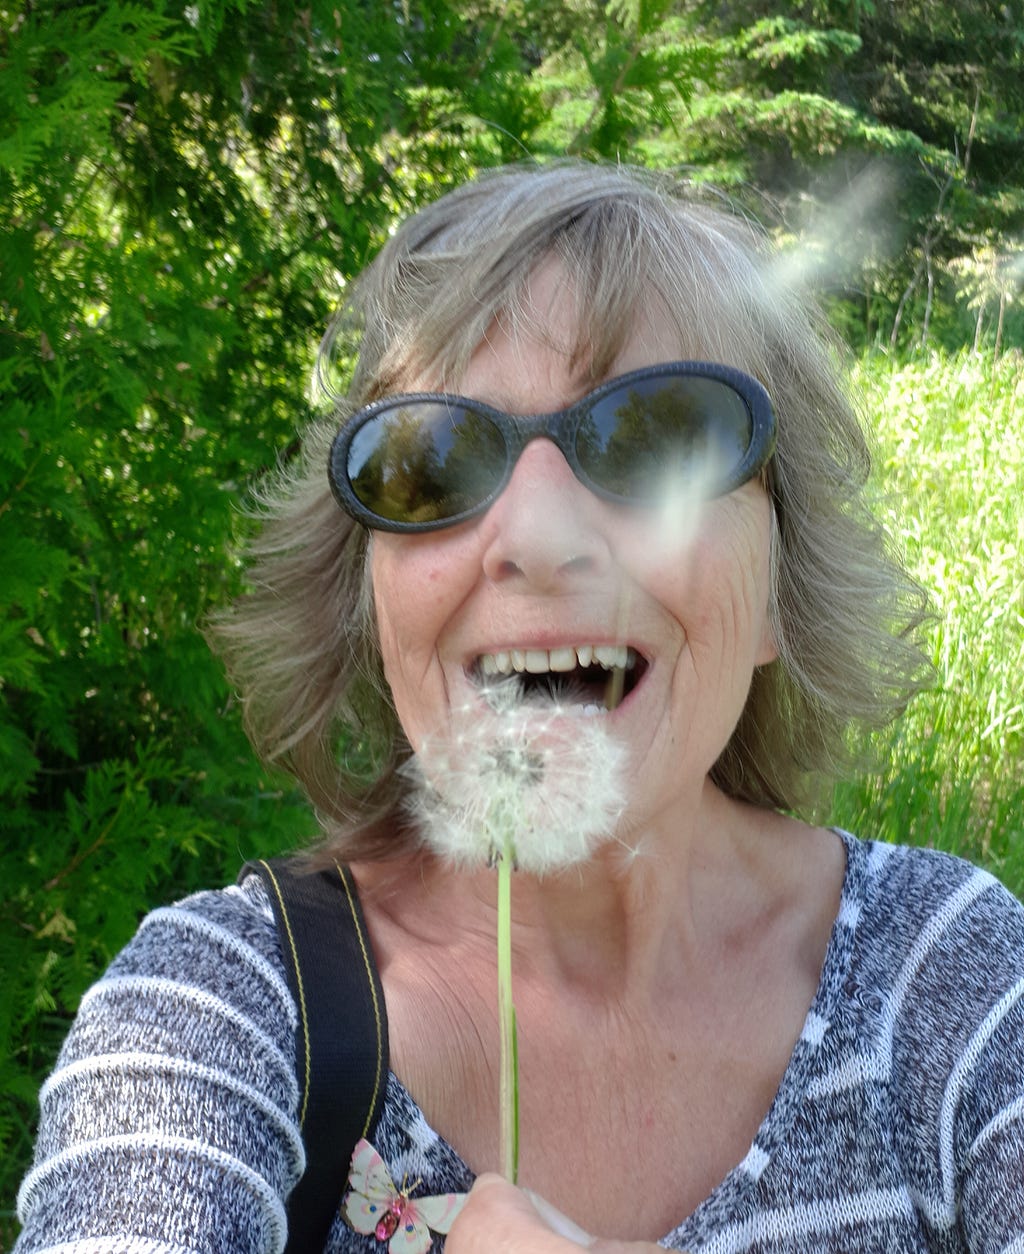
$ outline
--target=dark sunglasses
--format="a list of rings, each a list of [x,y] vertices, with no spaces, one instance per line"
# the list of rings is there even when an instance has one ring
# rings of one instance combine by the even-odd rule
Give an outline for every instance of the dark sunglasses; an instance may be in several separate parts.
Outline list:
[[[341,506],[365,527],[413,534],[452,526],[487,510],[507,485],[519,456],[529,441],[542,436],[555,443],[580,481],[596,494],[615,503],[653,504],[666,489],[684,485],[711,497],[727,494],[753,478],[769,461],[775,446],[775,419],[769,395],[757,380],[732,367],[706,362],[675,362],[648,367],[611,379],[564,410],[537,416],[513,416],[482,402],[456,395],[424,393],[386,397],[359,410],[345,423],[332,444],[329,463],[330,485]]]

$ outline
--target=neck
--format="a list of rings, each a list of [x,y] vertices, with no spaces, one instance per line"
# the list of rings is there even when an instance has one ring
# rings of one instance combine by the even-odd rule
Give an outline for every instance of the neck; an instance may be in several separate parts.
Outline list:
[[[517,980],[537,983],[566,996],[642,1000],[665,996],[671,983],[707,966],[709,954],[728,945],[729,933],[739,926],[746,928],[772,895],[771,884],[780,872],[768,849],[779,843],[770,836],[786,820],[727,799],[708,783],[694,806],[623,834],[623,843],[609,842],[584,864],[543,878],[517,871],[512,886],[512,945]],[[492,963],[496,932],[496,876],[492,870],[456,873],[439,861],[423,858],[416,873],[406,865],[398,875],[382,867],[369,879],[359,876],[364,889],[386,894],[388,881],[398,890],[391,900],[426,942],[467,948]]]
[[[579,991],[592,990],[595,995],[654,999],[665,994],[673,980],[706,966],[707,955],[753,892],[759,875],[757,843],[766,819],[773,817],[734,803],[707,783],[698,804],[682,816],[677,812],[630,834],[626,845],[608,844],[583,866],[551,878],[521,877],[513,885],[514,940],[521,946],[523,974],[535,968],[541,977],[564,982]]]

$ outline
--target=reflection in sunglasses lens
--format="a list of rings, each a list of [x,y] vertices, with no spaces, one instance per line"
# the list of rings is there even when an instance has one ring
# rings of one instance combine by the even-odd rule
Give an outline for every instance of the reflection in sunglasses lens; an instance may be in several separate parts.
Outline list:
[[[728,386],[716,380],[692,378],[638,380],[601,398],[581,421],[576,440],[578,460],[588,476],[606,490],[630,499],[648,499],[667,481],[698,484],[703,494],[712,495],[724,484],[743,459],[752,438],[752,421],[744,400]]]
[[[366,507],[385,519],[407,522],[428,522],[450,518],[469,510],[491,495],[501,481],[506,460],[505,443],[501,433],[489,419],[464,407],[434,402],[414,402],[382,411],[356,434],[348,451],[348,476],[357,497]]]

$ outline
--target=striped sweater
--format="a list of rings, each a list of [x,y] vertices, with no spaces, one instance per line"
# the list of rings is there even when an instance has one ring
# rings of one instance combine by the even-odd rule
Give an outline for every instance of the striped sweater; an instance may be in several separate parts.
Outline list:
[[[944,854],[847,839],[845,888],[816,996],[774,1102],[741,1164],[661,1244],[667,1248],[727,1254],[732,1251],[1011,1251],[1024,1254],[1024,908],[989,875]],[[23,1229],[16,1253],[244,1254],[282,1250],[286,1231],[284,1201],[304,1169],[293,1052],[296,1012],[288,991],[269,905],[255,878],[240,887],[197,895],[146,917],[137,936],[85,998],[52,1077],[43,1088],[36,1160],[18,1195]],[[473,1173],[427,1123],[412,1098],[392,1074],[375,1142],[396,1180],[413,1179],[429,1194],[470,1186]],[[330,1253],[384,1254],[384,1245],[349,1231],[339,1217],[324,1248]]]

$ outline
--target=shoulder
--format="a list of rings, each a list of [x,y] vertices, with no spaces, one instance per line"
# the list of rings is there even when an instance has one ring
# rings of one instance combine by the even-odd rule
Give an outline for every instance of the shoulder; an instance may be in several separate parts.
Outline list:
[[[1024,1204],[1020,1168],[1024,1131],[1024,907],[994,876],[960,859],[937,851],[854,841],[849,847],[851,867],[858,866],[861,878],[854,958],[847,984],[847,1009],[859,1023],[858,1045],[875,1060],[866,1069],[887,1091],[887,1134],[914,1173],[923,1211],[936,1224],[950,1229],[959,1222],[967,1232],[1016,1246]]]
[[[183,1076],[205,1068],[246,1083],[251,1078],[285,1111],[298,1102],[293,1060],[297,1013],[286,982],[275,925],[259,881],[247,880],[244,886],[200,893],[145,915],[133,940],[118,954],[102,978],[86,992],[53,1074],[42,1092],[44,1098],[81,1071],[106,1066],[123,1071],[146,1057],[151,1068]]]
[[[213,1049],[223,1024],[231,1023],[234,1034],[265,1037],[260,1048],[291,1060],[297,1016],[284,973],[276,930],[269,907],[256,881],[247,880],[244,886],[200,893],[172,905],[154,910],[143,919],[137,933],[83,999],[76,1025],[65,1046],[62,1063],[82,1049],[94,1050],[98,1031],[117,1036],[134,1031],[142,1038],[151,1034],[175,1053],[185,1041],[197,1056],[207,1044]]]
[[[857,1018],[863,1046],[871,1039],[892,1070],[924,1068],[937,1085],[962,1056],[976,1057],[981,1040],[999,1040],[999,1049],[1024,1057],[1024,907],[992,874],[961,859],[937,851],[848,839],[849,869],[844,909],[854,936],[846,989],[846,1009]]]
[[[946,963],[974,965],[997,958],[996,966],[1010,973],[1024,967],[1024,906],[989,872],[953,855],[934,850],[879,842],[859,842],[860,848],[850,857],[860,864],[859,929],[862,946],[891,970],[908,963],[915,967]]]
[[[862,1023],[896,1088],[921,1110],[944,1110],[946,1119],[965,1116],[972,1105],[979,1119],[1020,1100],[1024,1078],[1024,906],[991,874],[949,854],[923,849],[872,843],[851,848],[851,863],[859,863],[861,876],[854,956],[847,989],[852,1001],[866,1013]]]

